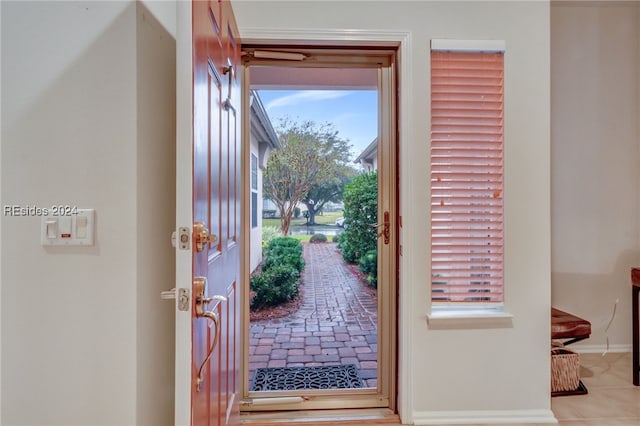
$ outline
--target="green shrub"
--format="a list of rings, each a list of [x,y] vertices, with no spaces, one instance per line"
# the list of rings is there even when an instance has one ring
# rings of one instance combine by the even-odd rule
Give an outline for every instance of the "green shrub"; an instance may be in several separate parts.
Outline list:
[[[298,240],[288,237],[278,237],[270,240],[264,248],[264,259],[261,265],[261,273],[251,277],[250,288],[255,293],[251,301],[251,309],[258,309],[277,305],[291,300],[298,295],[298,281],[300,274],[304,268],[304,262],[302,256],[302,244]]]
[[[328,240],[326,235],[319,233],[315,234],[313,234],[310,239],[310,243],[326,243]]]
[[[264,250],[264,255],[265,257],[262,264],[262,270],[265,271],[276,265],[283,264],[291,265],[299,274],[304,270],[304,261],[302,257],[302,245],[300,241],[294,238],[288,237],[279,237],[271,240]]]
[[[262,271],[266,272],[277,266],[282,265],[286,265],[292,267],[296,272],[298,276],[304,269],[305,264],[300,254],[289,252],[290,253],[273,254],[266,256],[263,261],[261,267]]]
[[[336,234],[332,236],[332,242],[337,243],[339,243],[340,238],[340,234]]]
[[[371,225],[377,224],[378,196],[377,172],[361,174],[345,187],[344,196],[344,207],[345,229],[341,235],[338,246],[342,251],[343,257],[348,263],[354,263],[364,255],[377,247],[377,235],[376,228]]]
[[[366,276],[367,281],[372,287],[377,287],[377,248],[369,251],[363,256],[358,260],[359,266],[361,270]]]
[[[283,249],[292,248],[298,250],[302,254],[302,246],[300,242],[294,238],[288,237],[278,237],[271,240],[267,246],[267,253],[272,251],[276,252]]]
[[[265,307],[274,306],[294,299],[298,294],[298,271],[290,265],[284,264],[278,264],[258,275],[251,276],[250,287],[255,293],[251,301],[251,309],[260,309]]]
[[[344,238],[340,238],[338,244],[338,248],[340,248],[342,253],[343,259],[348,263],[354,263],[358,260],[357,253],[355,250],[355,245],[351,244]]]

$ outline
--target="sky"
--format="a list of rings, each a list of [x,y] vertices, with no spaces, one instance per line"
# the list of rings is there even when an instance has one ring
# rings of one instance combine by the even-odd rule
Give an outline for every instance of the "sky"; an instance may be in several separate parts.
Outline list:
[[[273,125],[277,129],[280,118],[287,117],[295,121],[302,121],[311,120],[319,124],[326,123],[332,123],[338,132],[338,136],[349,141],[352,146],[353,160],[377,137],[377,91],[373,90],[260,90],[259,95]]]

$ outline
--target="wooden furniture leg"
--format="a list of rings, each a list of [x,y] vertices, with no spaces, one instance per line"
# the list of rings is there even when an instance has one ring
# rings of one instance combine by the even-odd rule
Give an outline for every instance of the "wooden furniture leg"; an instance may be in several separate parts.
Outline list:
[[[633,340],[632,344],[633,358],[632,362],[633,374],[633,384],[636,386],[640,386],[640,319],[639,310],[640,300],[639,302],[640,294],[640,268],[632,268],[631,274],[632,282],[632,318]]]

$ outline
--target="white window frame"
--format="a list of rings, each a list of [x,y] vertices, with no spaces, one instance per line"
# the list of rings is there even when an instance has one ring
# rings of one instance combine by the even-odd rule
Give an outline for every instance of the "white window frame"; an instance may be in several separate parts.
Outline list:
[[[463,304],[443,304],[433,303],[431,299],[431,291],[429,291],[429,301],[430,311],[427,315],[427,323],[430,329],[483,328],[500,328],[512,326],[513,315],[506,311],[505,302],[494,304],[475,304],[471,303]],[[502,40],[466,40],[444,39],[431,39],[430,59],[432,51],[469,52],[499,52],[504,53],[506,49],[506,42]]]

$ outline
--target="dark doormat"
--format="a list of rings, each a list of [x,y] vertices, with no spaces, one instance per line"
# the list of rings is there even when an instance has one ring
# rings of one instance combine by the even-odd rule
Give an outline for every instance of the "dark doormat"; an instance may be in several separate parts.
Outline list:
[[[578,388],[574,390],[570,391],[564,391],[552,392],[551,395],[553,397],[561,396],[582,395],[588,394],[588,391],[586,387],[580,379]]]
[[[292,390],[315,389],[335,389],[358,388],[364,387],[363,380],[357,367],[352,364],[344,364],[346,365],[306,367],[261,368],[259,368],[255,371],[251,385],[251,391],[271,391]]]

